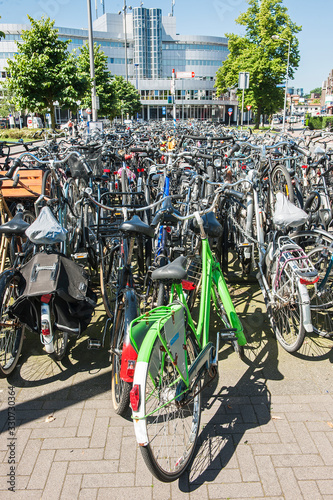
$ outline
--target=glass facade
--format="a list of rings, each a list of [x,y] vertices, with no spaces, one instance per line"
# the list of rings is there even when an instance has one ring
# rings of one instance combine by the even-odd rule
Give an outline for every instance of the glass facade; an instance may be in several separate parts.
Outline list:
[[[133,27],[134,49],[134,63],[138,65],[138,78],[160,78],[162,71],[162,13],[161,9],[148,9],[140,7],[133,9]]]

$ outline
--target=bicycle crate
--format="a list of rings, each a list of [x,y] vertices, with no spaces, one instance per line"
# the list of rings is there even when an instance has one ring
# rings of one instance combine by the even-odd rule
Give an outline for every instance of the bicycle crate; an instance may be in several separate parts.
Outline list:
[[[5,198],[29,198],[34,197],[42,193],[42,182],[43,178],[44,170],[36,169],[19,169],[19,180],[26,186],[36,193],[35,195],[26,189],[22,186],[18,185],[15,187],[13,187],[13,180],[3,180],[1,189],[2,193]],[[0,175],[6,176],[7,172],[5,171],[0,171]]]
[[[198,286],[201,279],[202,273],[202,260],[200,255],[196,255],[187,260],[187,277],[185,281],[191,283],[194,287]]]

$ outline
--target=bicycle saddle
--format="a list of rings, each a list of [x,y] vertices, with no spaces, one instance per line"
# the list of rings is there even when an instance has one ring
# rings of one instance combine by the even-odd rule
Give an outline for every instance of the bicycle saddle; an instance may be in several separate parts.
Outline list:
[[[149,237],[153,237],[154,235],[154,229],[148,225],[143,222],[137,215],[134,215],[130,220],[126,221],[125,221],[119,226],[119,230],[127,233],[131,233],[142,234]]]
[[[182,280],[186,277],[187,273],[185,266],[187,258],[183,256],[180,256],[172,262],[162,267],[157,269],[152,272],[152,280],[169,280],[173,281],[178,280]]]
[[[217,220],[214,213],[210,212],[202,216],[203,221],[204,229],[208,237],[217,238],[221,236],[223,230],[221,225]],[[190,223],[189,228],[194,232],[198,234],[200,230],[198,225],[196,219],[192,219]]]
[[[24,221],[23,218],[23,212],[18,212],[11,220],[1,225],[0,226],[0,232],[1,234],[5,234],[7,236],[15,235],[22,236],[27,228],[28,228],[30,224]]]

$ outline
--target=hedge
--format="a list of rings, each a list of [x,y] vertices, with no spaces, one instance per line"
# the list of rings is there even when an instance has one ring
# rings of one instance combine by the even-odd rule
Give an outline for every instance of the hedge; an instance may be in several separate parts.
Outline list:
[[[310,129],[310,130],[319,129],[324,129],[328,127],[333,128],[333,116],[317,116],[313,117],[307,117],[306,121],[306,125],[308,125]]]

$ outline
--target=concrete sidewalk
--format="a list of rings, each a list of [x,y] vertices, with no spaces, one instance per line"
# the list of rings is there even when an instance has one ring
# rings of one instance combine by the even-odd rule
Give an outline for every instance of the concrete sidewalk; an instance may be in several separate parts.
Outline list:
[[[228,345],[221,348],[219,374],[205,393],[199,444],[190,471],[173,484],[163,484],[154,479],[146,468],[135,440],[131,419],[118,417],[112,409],[110,393],[110,370],[107,349],[87,351],[87,335],[72,348],[68,359],[59,365],[42,352],[38,337],[27,334],[20,366],[10,379],[0,381],[0,424],[2,430],[0,452],[0,499],[100,499],[159,499],[234,499],[238,498],[271,499],[333,499],[333,362],[332,342],[315,336],[307,339],[299,353],[291,355],[280,349],[272,337],[261,293],[256,284],[232,287],[232,297],[246,329],[249,341],[245,362],[241,361]],[[17,438],[11,450],[11,437],[8,430],[8,399],[13,390],[15,394]],[[15,494],[8,490],[12,452],[15,456]],[[98,319],[86,333],[99,337],[104,323],[103,316]],[[211,329],[216,327],[213,317]]]

